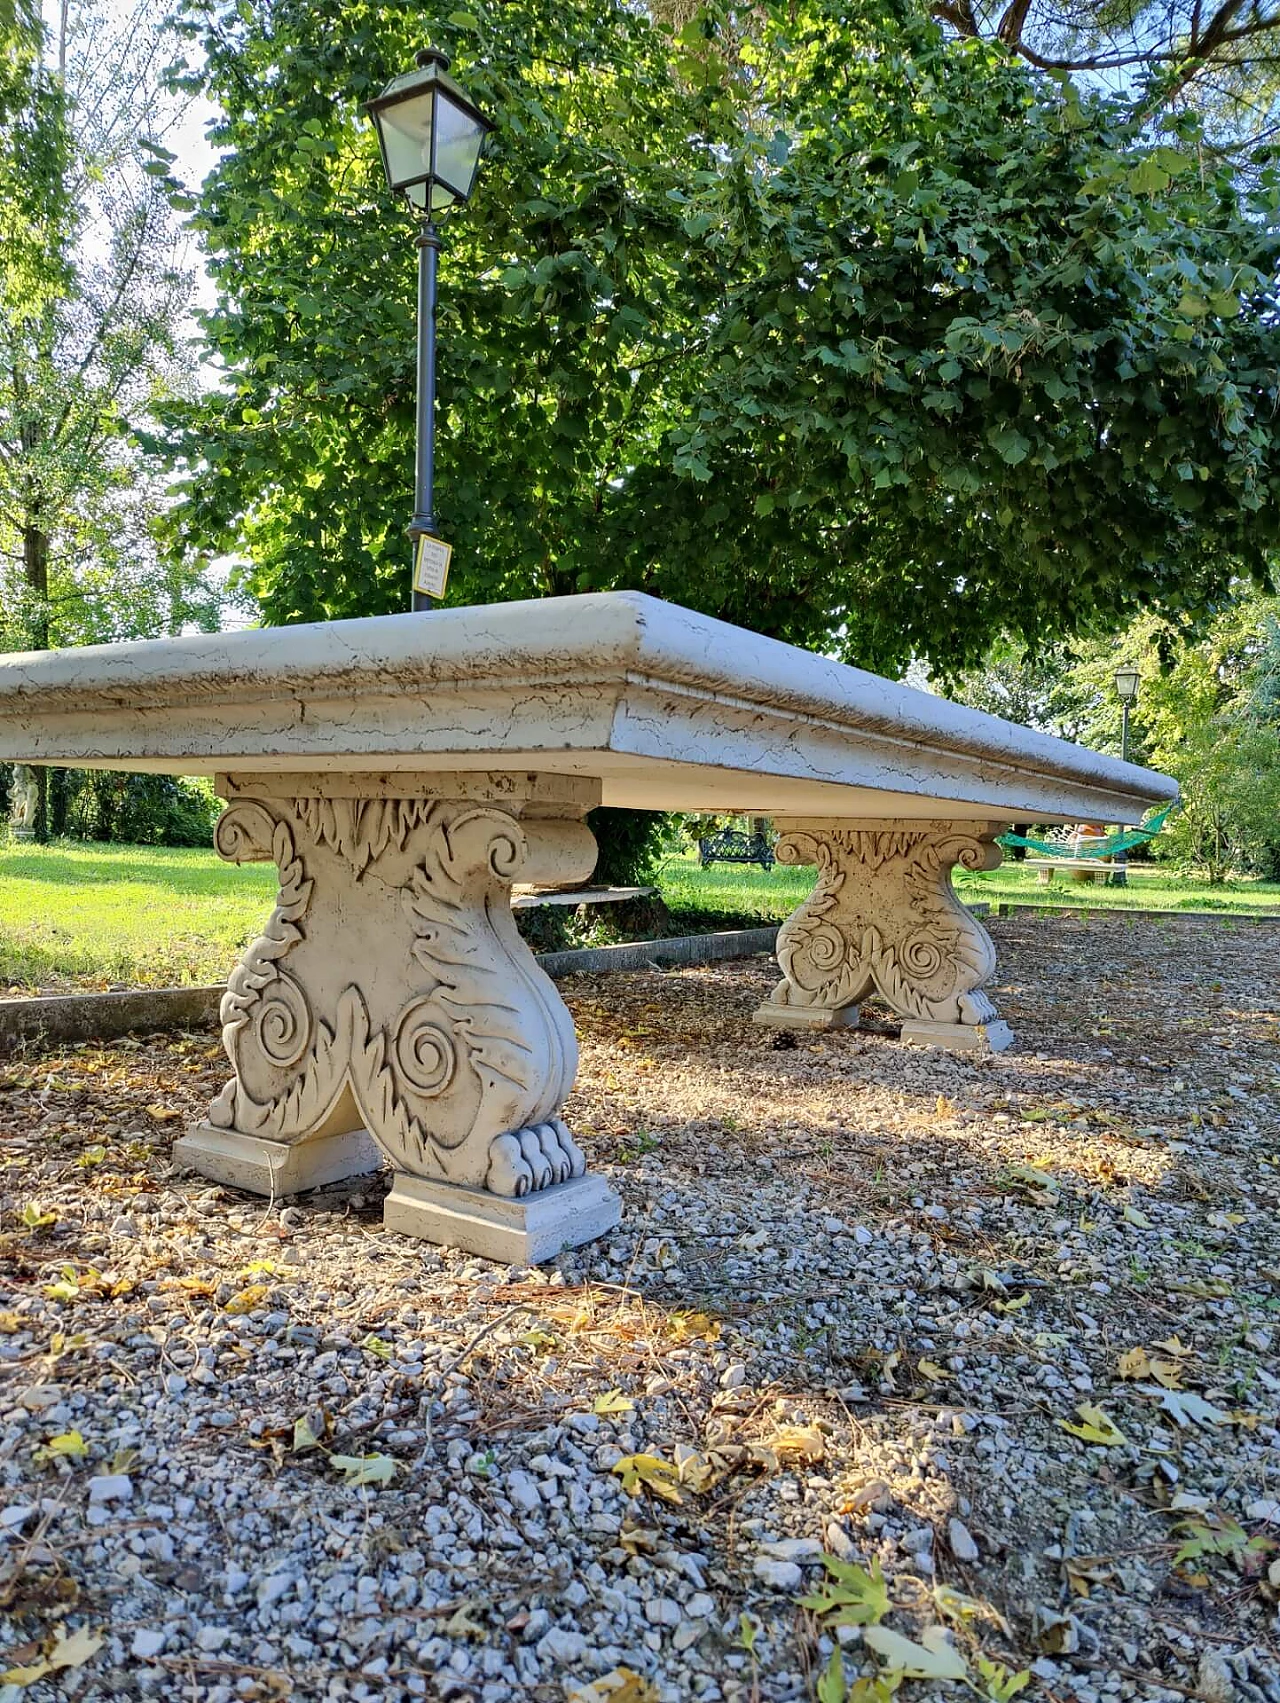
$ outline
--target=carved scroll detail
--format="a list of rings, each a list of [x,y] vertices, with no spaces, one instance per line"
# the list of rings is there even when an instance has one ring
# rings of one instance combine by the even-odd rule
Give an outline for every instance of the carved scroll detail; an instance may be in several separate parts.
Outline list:
[[[232,975],[221,1008],[224,1044],[236,1072],[211,1107],[210,1122],[226,1129],[287,1144],[351,1124],[351,1106],[397,1169],[518,1196],[583,1173],[586,1161],[557,1115],[576,1072],[577,1050],[570,1014],[514,927],[509,890],[524,861],[524,833],[515,817],[493,806],[422,799],[235,800],[220,818],[215,842],[222,855],[236,861],[272,858],[280,869],[280,890],[271,919]]]
[[[770,995],[772,1005],[839,1011],[877,992],[900,1015],[940,1023],[978,1025],[995,1018],[995,1007],[982,989],[995,970],[996,954],[986,930],[961,903],[950,886],[950,871],[957,865],[973,870],[997,867],[1001,853],[989,838],[962,825],[932,824],[918,828],[863,830],[834,824],[783,833],[776,850],[779,863],[817,865],[818,879],[812,894],[780,928],[776,951],[783,978]]]

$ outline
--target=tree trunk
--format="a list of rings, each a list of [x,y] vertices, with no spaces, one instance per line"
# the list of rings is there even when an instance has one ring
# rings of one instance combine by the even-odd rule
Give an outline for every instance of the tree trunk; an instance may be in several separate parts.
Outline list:
[[[34,597],[35,609],[31,633],[32,649],[48,649],[50,634],[48,592],[49,537],[32,514],[23,529],[23,564],[25,578]],[[34,838],[37,844],[47,844],[49,839],[49,785],[47,768],[35,768],[38,793],[34,825]]]

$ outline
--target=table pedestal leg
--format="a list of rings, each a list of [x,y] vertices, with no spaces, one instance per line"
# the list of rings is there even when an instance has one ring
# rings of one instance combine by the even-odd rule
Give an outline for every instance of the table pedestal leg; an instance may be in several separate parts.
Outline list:
[[[274,860],[281,880],[274,914],[231,976],[221,1009],[224,1043],[235,1072],[201,1124],[178,1144],[174,1158],[217,1180],[268,1194],[290,1193],[391,1163],[396,1179],[384,1211],[387,1226],[515,1264],[536,1261],[602,1234],[619,1221],[620,1202],[602,1179],[586,1174],[584,1157],[559,1114],[577,1068],[572,1018],[517,932],[509,903],[513,879],[585,879],[596,852],[581,815],[594,798],[571,796],[583,783],[551,777],[436,777],[436,784],[471,796],[404,796],[395,777],[340,777],[307,796],[294,789],[309,776],[227,782],[232,797],[217,826],[216,845],[233,862]]]
[[[993,839],[1005,824],[928,821],[843,822],[807,820],[781,821],[777,857],[782,864],[816,864],[819,874],[813,893],[781,927],[775,952],[784,977],[754,1017],[758,1023],[793,1029],[858,1025],[858,1002],[876,993],[902,1017],[904,1041],[959,1050],[999,1051],[1013,1038],[982,988],[995,971],[996,954],[988,933],[955,895],[949,878],[956,864],[971,870],[997,868],[1002,854]]]

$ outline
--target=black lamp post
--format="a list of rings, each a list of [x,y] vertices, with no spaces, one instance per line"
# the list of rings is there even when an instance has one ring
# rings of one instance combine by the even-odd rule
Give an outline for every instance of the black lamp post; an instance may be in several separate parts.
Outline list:
[[[450,60],[443,52],[427,48],[416,55],[416,69],[396,77],[366,109],[375,124],[388,183],[423,215],[416,240],[419,256],[415,508],[407,530],[414,546],[413,610],[430,608],[430,596],[443,597],[451,548],[434,536],[435,323],[438,258],[441,246],[435,218],[449,208],[467,202],[473,188],[485,135],[494,127],[447,74]]]
[[[1130,711],[1137,698],[1140,678],[1138,669],[1131,665],[1122,665],[1114,673],[1114,685],[1122,706],[1122,761],[1128,761]],[[1122,849],[1117,855],[1111,885],[1118,887],[1127,887],[1127,854]]]

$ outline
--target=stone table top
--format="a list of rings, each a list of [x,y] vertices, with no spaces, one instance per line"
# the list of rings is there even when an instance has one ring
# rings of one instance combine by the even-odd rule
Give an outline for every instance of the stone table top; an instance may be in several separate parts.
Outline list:
[[[1135,822],[1178,790],[1167,777],[641,594],[615,592],[275,628],[202,634],[0,658],[0,760],[188,774],[326,774],[330,787],[342,773],[440,777],[445,772],[523,771],[594,778],[607,806],[852,818]]]

